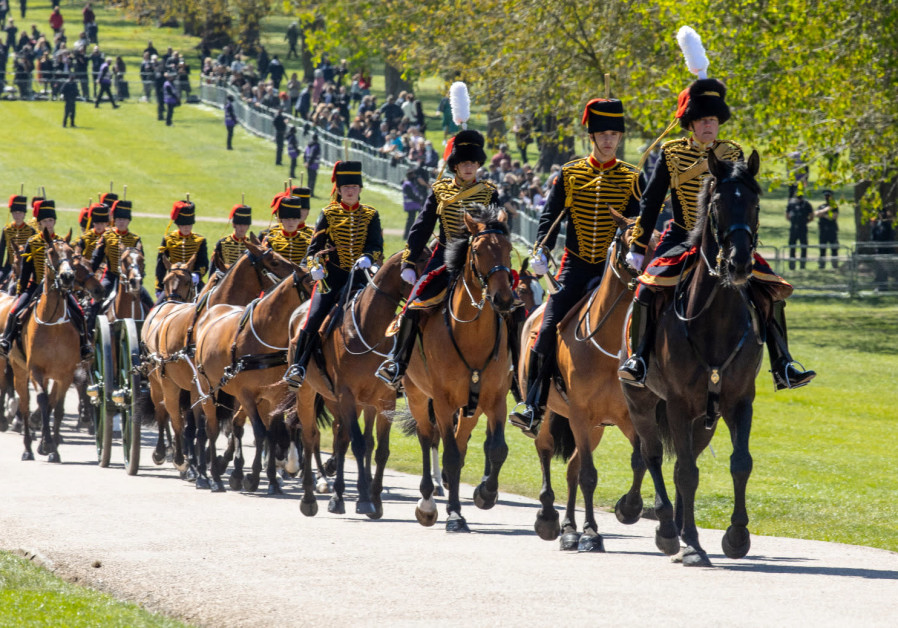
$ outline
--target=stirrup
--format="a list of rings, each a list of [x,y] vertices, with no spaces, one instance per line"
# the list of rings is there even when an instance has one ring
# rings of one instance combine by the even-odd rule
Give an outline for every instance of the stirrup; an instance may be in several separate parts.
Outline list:
[[[805,370],[802,364],[793,360],[783,360],[781,366],[776,369],[770,369],[773,376],[776,391],[788,389],[796,389],[807,385],[816,376],[816,372],[811,370]],[[789,369],[795,364],[797,368],[792,369],[799,373],[800,379],[792,381],[789,375]]]
[[[521,429],[524,434],[530,438],[534,439],[537,437],[542,420],[537,418],[538,410],[528,405],[525,400],[516,404],[509,416],[508,421],[513,425]],[[526,409],[522,412],[517,411],[522,405]],[[528,418],[525,413],[529,411],[532,415]]]
[[[295,390],[302,386],[306,375],[306,368],[297,364],[292,364],[282,378],[291,390]]]
[[[375,374],[376,377],[390,387],[398,392],[401,388],[402,378],[404,374],[400,373],[399,365],[395,360],[388,358],[378,368]],[[391,367],[395,368],[395,372],[391,372]]]
[[[644,388],[647,371],[644,359],[640,356],[632,354],[618,370],[619,381],[638,388]]]

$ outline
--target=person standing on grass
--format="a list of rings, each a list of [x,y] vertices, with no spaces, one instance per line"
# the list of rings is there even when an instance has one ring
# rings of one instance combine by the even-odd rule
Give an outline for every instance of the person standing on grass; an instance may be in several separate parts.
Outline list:
[[[27,6],[27,0],[19,0],[20,9],[21,17],[23,20],[26,18]]]
[[[825,202],[813,213],[818,220],[820,253],[819,262],[819,268],[824,269],[826,265],[826,256],[827,248],[831,248],[832,256],[830,260],[833,268],[838,268],[838,215],[839,211],[831,190],[823,190]]]
[[[292,179],[296,178],[296,169],[297,159],[299,155],[299,150],[295,126],[291,125],[287,132],[286,139],[288,156],[290,159],[290,178]]]
[[[236,114],[233,104],[234,100],[233,96],[228,95],[226,101],[224,109],[224,121],[227,131],[227,150],[233,150],[232,146],[233,130],[237,123]]]
[[[285,75],[286,71],[278,58],[278,55],[273,55],[268,66],[268,71],[275,90],[279,90],[279,86]]]
[[[306,147],[304,153],[304,161],[307,170],[308,186],[310,190],[310,196],[315,199],[315,185],[321,157],[321,148],[319,142],[317,133],[314,133],[309,144]]]
[[[59,7],[55,7],[53,10],[49,19],[49,24],[54,33],[54,34],[58,34],[62,28],[64,23],[64,19],[60,11]]]
[[[300,34],[300,30],[296,21],[290,24],[287,30],[284,39],[289,43],[289,48],[286,59],[290,59],[292,54],[296,58],[300,58],[297,49],[297,44]]]
[[[282,109],[279,107],[273,120],[273,124],[275,131],[276,153],[276,165],[282,165],[282,159],[286,130],[286,121]]]
[[[79,95],[78,86],[74,79],[74,75],[69,73],[68,77],[61,90],[62,96],[64,100],[64,111],[63,128],[66,128],[68,120],[71,122],[71,127],[75,129],[75,118],[76,102]]]
[[[177,90],[173,83],[173,75],[166,72],[163,87],[163,98],[166,109],[166,126],[173,126],[173,120],[172,122],[174,108],[180,104],[180,101]]]
[[[112,79],[112,68],[108,59],[103,61],[99,69],[97,76],[97,94],[94,108],[98,108],[104,94],[108,96],[109,101],[113,106],[113,108],[118,108],[111,91]]]

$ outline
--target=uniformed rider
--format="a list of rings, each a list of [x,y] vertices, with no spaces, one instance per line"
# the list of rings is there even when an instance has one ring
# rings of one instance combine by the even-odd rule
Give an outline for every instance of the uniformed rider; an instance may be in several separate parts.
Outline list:
[[[104,203],[94,203],[83,209],[78,221],[83,230],[82,234],[75,242],[73,247],[76,253],[81,255],[87,260],[91,259],[98,242],[108,227],[109,223],[109,209]]]
[[[164,278],[167,272],[162,257],[167,257],[172,264],[188,262],[195,253],[196,259],[192,276],[197,293],[202,289],[203,285],[202,277],[206,274],[209,264],[206,239],[201,235],[193,232],[196,211],[195,204],[188,200],[182,200],[174,203],[171,215],[171,221],[177,226],[177,230],[166,233],[159,248],[156,269],[156,290],[157,298],[162,294]]]
[[[229,215],[229,219],[233,227],[232,233],[218,240],[215,246],[210,271],[210,276],[217,272],[224,272],[233,265],[246,250],[247,234],[252,223],[252,208],[242,203],[233,206]],[[220,259],[225,268],[218,268],[215,262]]]
[[[309,188],[295,187],[286,196],[278,194],[273,201],[273,213],[277,218],[278,224],[267,233],[263,241],[263,245],[298,265],[304,264],[307,251],[312,239],[314,229],[306,224],[310,209],[311,192]]]
[[[7,281],[11,282],[7,291],[11,294],[15,294],[16,284],[12,283],[9,276],[12,271],[12,265],[16,255],[22,248],[30,237],[36,233],[35,228],[24,221],[27,213],[28,203],[27,197],[19,195],[12,195],[9,200],[9,209],[12,220],[5,225],[0,236],[0,284]]]
[[[121,255],[126,248],[135,248],[144,253],[142,241],[139,235],[129,230],[132,214],[133,205],[131,201],[120,199],[113,202],[111,212],[113,227],[106,230],[100,238],[91,257],[91,268],[95,273],[105,262],[105,269],[101,282],[104,292],[104,298],[108,298],[119,284]],[[150,310],[154,305],[154,301],[146,289],[142,287],[140,293],[141,300]],[[95,313],[98,308],[94,307],[91,311]]]

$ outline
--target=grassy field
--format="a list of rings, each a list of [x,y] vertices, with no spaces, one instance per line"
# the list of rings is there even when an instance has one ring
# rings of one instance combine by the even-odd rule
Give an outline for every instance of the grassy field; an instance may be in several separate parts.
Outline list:
[[[69,628],[89,628],[99,626],[110,627],[173,628],[186,626],[180,622],[150,613],[134,605],[122,603],[107,595],[68,583],[54,576],[44,569],[20,557],[0,551],[0,626],[65,626]]]

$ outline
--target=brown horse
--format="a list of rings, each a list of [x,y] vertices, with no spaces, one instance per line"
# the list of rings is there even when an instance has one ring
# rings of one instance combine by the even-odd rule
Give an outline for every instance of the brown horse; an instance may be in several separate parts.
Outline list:
[[[110,323],[120,319],[129,318],[139,322],[143,322],[149,311],[146,305],[141,299],[141,293],[145,272],[144,255],[142,250],[134,247],[127,247],[120,251],[119,276],[115,298],[107,313]]]
[[[396,392],[377,378],[371,376],[389,353],[394,340],[385,333],[402,298],[407,296],[410,288],[401,278],[401,253],[390,257],[345,307],[340,324],[322,341],[325,372],[318,368],[310,369],[304,385],[296,391],[296,409],[301,428],[304,452],[308,452],[303,459],[303,497],[299,508],[304,515],[313,516],[317,513],[311,457],[317,446],[317,425],[318,411],[316,397],[322,397],[334,418],[334,456],[336,460],[336,476],[333,495],[328,506],[329,513],[345,513],[344,494],[345,485],[344,474],[345,455],[350,444],[358,465],[358,500],[355,512],[377,519],[384,515],[381,497],[385,466],[389,456],[389,440],[391,425],[388,414],[395,410]],[[371,461],[375,430],[377,437],[377,448],[374,456],[376,471],[372,478]],[[417,262],[419,271],[431,254],[428,249]],[[357,420],[360,413],[364,413],[365,425],[364,435]],[[302,322],[297,317],[293,322],[296,335]],[[367,272],[358,268],[355,272]]]
[[[422,498],[416,509],[416,516],[422,525],[433,525],[437,517],[430,466],[430,452],[436,436],[444,443],[443,470],[448,486],[446,531],[467,533],[469,529],[460,511],[459,484],[469,438],[480,414],[486,414],[488,422],[484,451],[486,460],[484,478],[474,491],[474,504],[483,509],[490,509],[498,500],[498,476],[508,451],[504,435],[511,366],[506,325],[501,316],[512,310],[516,302],[511,283],[511,245],[504,211],[486,208],[468,210],[463,218],[471,236],[452,241],[447,248],[446,266],[451,278],[447,300],[441,310],[422,321],[420,350],[414,352],[404,380],[409,406],[422,450],[423,468],[421,487]]]
[[[50,423],[50,410],[57,405],[58,397],[65,394],[72,382],[75,365],[81,362],[79,332],[71,320],[69,296],[74,287],[75,272],[72,266],[74,252],[68,244],[71,234],[63,241],[53,241],[46,229],[43,234],[46,245],[45,271],[43,281],[43,290],[22,330],[20,341],[10,352],[9,357],[13,367],[15,386],[23,416],[27,418],[30,404],[29,381],[35,386],[42,423],[42,431],[38,454],[48,456],[48,462],[60,462],[57,443],[52,434]],[[29,421],[25,420],[23,429],[25,450],[22,460],[35,460],[31,447],[32,437]],[[51,391],[50,380],[55,384]]]
[[[205,419],[200,425],[197,438],[198,461],[197,468],[197,487],[206,486],[214,492],[224,492],[216,459],[215,444],[219,429],[215,400],[217,393],[222,390],[236,399],[250,419],[255,437],[256,453],[251,473],[244,478],[242,468],[242,454],[235,457],[235,468],[231,475],[231,487],[238,487],[241,479],[245,490],[254,491],[258,485],[262,465],[261,456],[264,442],[269,453],[267,475],[269,482],[268,495],[281,494],[276,475],[274,447],[269,430],[271,413],[287,388],[281,379],[286,369],[289,340],[289,319],[293,312],[311,293],[310,287],[305,280],[307,273],[297,268],[288,279],[245,307],[221,304],[209,308],[197,323],[195,360],[202,392],[201,400]],[[206,475],[205,436],[209,437],[212,481]]]
[[[191,481],[197,479],[195,441],[199,408],[194,406],[193,412],[184,412],[202,396],[193,356],[194,329],[202,313],[216,304],[247,305],[263,291],[276,285],[280,279],[290,276],[296,268],[290,261],[269,249],[262,248],[257,238],[252,233],[247,242],[247,250],[214,285],[206,287],[199,297],[198,304],[172,304],[164,310],[164,316],[155,316],[144,324],[141,334],[148,351],[148,359],[156,365],[153,372],[162,391],[164,407],[168,412],[175,435],[174,465]],[[156,405],[156,412],[162,410]]]
[[[550,392],[547,403],[547,420],[541,426],[535,444],[542,471],[543,483],[540,495],[542,506],[537,514],[535,529],[541,538],[551,541],[561,535],[562,550],[604,551],[603,540],[598,532],[593,507],[593,496],[598,476],[591,456],[602,437],[606,426],[617,426],[634,447],[631,460],[634,476],[630,491],[618,502],[615,511],[621,523],[634,524],[642,513],[641,485],[645,472],[639,452],[639,446],[617,375],[622,330],[631,298],[629,285],[637,273],[624,259],[629,245],[628,222],[619,213],[610,210],[619,231],[612,242],[601,283],[559,323],[556,356],[559,378]],[[568,498],[564,521],[559,525],[559,514],[554,507],[555,496],[551,483],[550,461],[554,453],[569,460],[567,471]],[[525,323],[521,346],[527,347],[534,341],[541,324],[544,308],[540,308]],[[582,536],[577,531],[575,516],[578,482],[583,494],[585,518]],[[520,360],[518,381],[527,382],[527,360]]]

